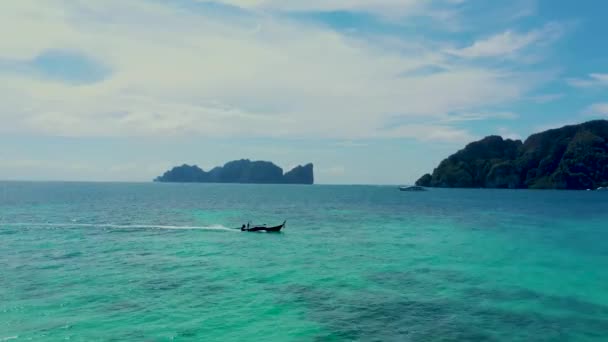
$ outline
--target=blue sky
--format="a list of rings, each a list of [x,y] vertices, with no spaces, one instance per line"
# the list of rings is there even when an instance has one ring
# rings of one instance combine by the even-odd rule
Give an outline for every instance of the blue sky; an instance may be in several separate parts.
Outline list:
[[[148,181],[175,164],[192,163],[207,169],[233,159],[272,160],[286,169],[301,163],[314,162],[318,183],[402,184],[412,182],[469,141],[492,134],[521,139],[536,131],[608,116],[608,45],[604,43],[608,25],[604,19],[608,3],[535,0],[494,1],[476,0],[225,0],[35,1],[25,0],[0,3],[0,175],[0,179],[126,181]]]

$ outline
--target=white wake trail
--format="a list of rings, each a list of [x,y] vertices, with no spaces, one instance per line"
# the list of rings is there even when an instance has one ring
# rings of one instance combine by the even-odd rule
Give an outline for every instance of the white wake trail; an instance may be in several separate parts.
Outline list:
[[[188,226],[166,225],[155,225],[133,224],[101,224],[79,223],[28,223],[20,222],[18,223],[0,223],[0,226],[27,227],[48,228],[78,228],[83,227],[100,228],[123,229],[157,229],[180,230],[208,230],[223,231],[240,232],[240,230],[223,226],[224,225],[198,226]]]

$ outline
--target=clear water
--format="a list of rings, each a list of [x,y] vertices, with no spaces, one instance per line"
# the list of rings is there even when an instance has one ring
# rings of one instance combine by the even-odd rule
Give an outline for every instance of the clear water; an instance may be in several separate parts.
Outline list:
[[[53,341],[68,339],[75,341],[547,341],[607,341],[608,335],[608,193],[580,192],[484,190],[433,190],[426,192],[399,192],[396,187],[350,186],[294,186],[66,183],[0,183],[0,341],[14,340]],[[258,223],[276,224],[287,218],[289,222],[283,234],[243,233],[232,229],[251,219]]]

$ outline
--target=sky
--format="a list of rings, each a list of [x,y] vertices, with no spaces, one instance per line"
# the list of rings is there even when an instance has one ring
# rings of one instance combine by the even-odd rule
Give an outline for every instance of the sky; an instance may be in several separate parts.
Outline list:
[[[520,140],[537,131],[608,116],[608,46],[606,42],[608,1],[532,0],[493,1],[481,0],[140,0],[22,0],[0,2],[0,180],[149,181],[174,165],[196,164],[206,170],[234,159],[269,160],[286,169],[313,161],[317,184],[409,184],[470,141],[495,134]]]

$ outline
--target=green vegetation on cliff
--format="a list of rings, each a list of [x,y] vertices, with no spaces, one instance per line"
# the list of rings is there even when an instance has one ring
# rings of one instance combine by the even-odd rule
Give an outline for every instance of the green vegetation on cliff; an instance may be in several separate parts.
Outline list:
[[[434,187],[497,188],[587,189],[593,189],[608,185],[608,120],[597,120],[550,130],[532,135],[524,141],[504,139],[498,136],[491,136],[469,144],[462,150],[442,161],[432,174],[423,175],[416,183],[416,185]]]
[[[212,182],[215,183],[245,183],[268,184],[314,184],[313,164],[308,164],[304,166],[299,166],[284,174],[282,169],[271,162],[263,161],[251,161],[247,159],[243,159],[226,163],[223,167],[217,167],[207,172],[195,165],[191,166],[186,164],[175,167],[153,180],[156,182],[178,182],[187,183],[191,182],[204,183]]]

